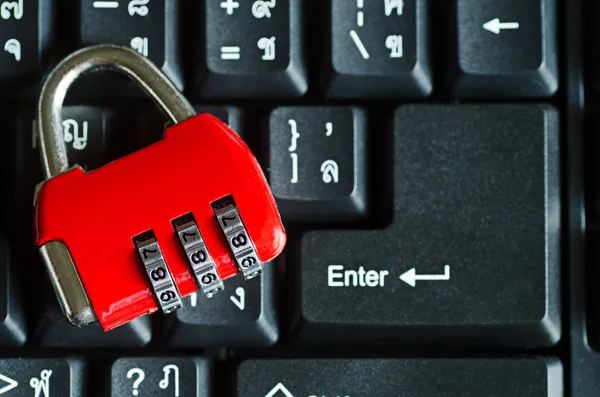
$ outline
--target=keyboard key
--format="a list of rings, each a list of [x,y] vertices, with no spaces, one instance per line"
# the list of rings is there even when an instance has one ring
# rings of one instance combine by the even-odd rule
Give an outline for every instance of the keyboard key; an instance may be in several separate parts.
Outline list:
[[[100,166],[106,162],[106,139],[107,127],[111,128],[110,123],[115,116],[114,112],[104,109],[87,106],[73,106],[64,108],[62,125],[63,129],[63,139],[67,146],[67,153],[71,164],[79,164],[87,170],[91,170]],[[34,141],[36,148],[38,141]],[[36,125],[33,127],[37,130]]]
[[[54,44],[53,29],[53,8],[50,0],[5,0],[0,3],[0,85],[5,88],[9,86],[21,85],[25,82],[36,83],[41,79],[43,72],[43,65],[48,54],[50,45]],[[11,95],[18,94],[18,92],[11,92]]]
[[[427,0],[395,0],[377,1],[359,0],[355,1],[343,0],[331,0],[331,32],[327,68],[322,68],[328,74],[323,78],[326,82],[325,91],[326,95],[334,97],[353,98],[376,97],[403,98],[423,97],[429,95],[432,89],[429,55]]]
[[[277,320],[275,289],[275,267],[266,265],[261,276],[245,281],[240,274],[225,282],[225,290],[215,294],[212,298],[208,298],[202,293],[195,293],[185,299],[183,307],[172,316],[167,319],[167,330],[170,337],[170,345],[176,347],[240,346],[268,346],[274,344],[278,339],[279,334]]]
[[[452,62],[455,70],[451,76],[456,77],[454,91],[457,97],[547,97],[553,95],[558,88],[556,0],[506,0],[501,2],[494,0],[457,0],[455,45]]]
[[[45,301],[45,309],[36,324],[35,339],[41,346],[65,348],[67,347],[82,348],[144,346],[150,342],[152,335],[150,317],[146,316],[139,318],[108,332],[104,331],[98,322],[82,328],[74,327],[67,319],[58,305],[58,301],[54,295],[49,293]]]
[[[312,231],[303,236],[301,245],[300,286],[301,316],[299,342],[320,343],[345,341],[384,344],[391,340],[410,343],[431,339],[464,343],[519,346],[546,346],[556,344],[561,334],[559,275],[560,206],[558,152],[558,114],[552,107],[541,105],[417,105],[400,107],[394,115],[394,175],[389,182],[394,190],[393,221],[385,230]]]
[[[166,119],[159,109],[154,106],[139,113],[136,140],[136,144],[138,148],[142,148],[161,139],[165,131],[172,123]],[[193,106],[197,114],[208,113],[216,117],[226,124],[239,135],[243,137],[242,130],[242,114],[239,108],[231,106]]]
[[[0,235],[0,336],[0,346],[11,346],[22,345],[26,340],[26,332],[24,319],[21,302],[22,302],[22,296],[18,287],[13,273],[15,265],[9,251],[8,243],[4,237]],[[0,382],[0,391],[2,386]]]
[[[137,358],[121,358],[114,362],[111,373],[111,396],[117,397],[134,395],[159,397],[186,396],[212,397],[212,370],[209,361],[201,358],[169,357],[141,357]]]
[[[275,109],[271,114],[269,136],[269,156],[270,184],[281,213],[285,221],[328,221],[341,220],[345,221],[364,217],[367,211],[366,182],[366,114],[362,109],[346,107],[287,107]]]
[[[181,1],[177,0],[151,0],[104,1],[80,0],[80,15],[79,46],[83,47],[96,44],[111,43],[130,47],[148,58],[164,72],[179,89],[183,89],[182,64],[181,56],[183,52],[179,45],[180,30],[181,24],[178,19]]]
[[[197,33],[206,40],[198,46],[201,62],[196,71],[196,90],[198,94],[207,97],[293,97],[303,95],[307,89],[307,81],[302,43],[303,36],[301,28],[302,9],[300,0],[286,0],[246,1],[226,0],[228,1],[206,1],[204,11],[206,18],[205,31]]]
[[[63,135],[67,148],[67,152],[70,164],[78,164],[88,170],[94,169],[115,157],[112,152],[107,151],[109,144],[123,136],[122,121],[116,111],[102,107],[80,106],[66,106],[63,111]],[[18,205],[27,208],[29,214],[32,208],[34,189],[36,184],[43,180],[43,175],[40,157],[34,111],[28,110],[20,113],[13,119],[8,121],[7,135],[2,138],[7,146],[12,149],[5,154],[6,179],[9,187],[10,197],[7,197],[7,205]]]
[[[600,93],[600,57],[596,55],[598,50],[600,47],[600,28],[593,24],[594,21],[597,21],[600,16],[600,2],[596,2],[592,1],[587,4],[585,8],[587,16],[586,17],[590,24],[590,28],[586,34],[590,36],[587,42],[587,47],[585,47],[586,53],[591,54],[589,58],[586,58],[586,62],[590,62],[585,67],[591,78],[586,83],[586,87],[592,89],[595,94]]]
[[[59,358],[0,358],[0,395],[5,393],[7,397],[48,397],[52,396],[69,397],[84,397],[85,381],[84,365],[81,360],[72,358],[65,359]]]
[[[497,397],[519,396],[538,397],[563,397],[563,372],[561,363],[555,358],[529,357],[523,358],[489,359],[307,359],[245,361],[240,365],[237,375],[237,397],[341,396],[364,397],[396,397],[400,395],[409,397],[453,397],[476,396]],[[403,392],[399,394],[400,384]]]

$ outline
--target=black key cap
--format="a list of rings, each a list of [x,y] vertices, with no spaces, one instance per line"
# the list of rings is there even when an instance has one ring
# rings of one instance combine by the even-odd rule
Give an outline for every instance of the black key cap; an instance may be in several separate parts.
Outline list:
[[[588,21],[590,28],[587,32],[590,38],[587,42],[588,45],[586,53],[591,55],[586,59],[590,64],[587,68],[590,78],[586,84],[592,88],[595,94],[600,93],[600,56],[598,56],[598,51],[600,48],[600,28],[595,23],[600,16],[600,2],[593,1],[586,4],[587,21]]]
[[[452,75],[455,80],[454,93],[459,97],[546,97],[554,94],[558,86],[556,6],[556,0],[507,0],[500,2],[496,0],[457,0],[455,27],[456,31],[452,63],[454,65]]]
[[[209,298],[201,292],[193,294],[184,300],[184,306],[173,315],[167,318],[167,329],[170,336],[170,345],[176,347],[235,346],[266,346],[274,344],[278,339],[279,334],[277,320],[275,289],[275,272],[274,264],[269,264],[264,267],[262,276],[246,281],[239,275],[225,282],[226,289]]]
[[[136,147],[142,148],[159,140],[163,135],[165,131],[172,123],[166,119],[159,109],[154,106],[139,113],[136,140]],[[193,106],[197,114],[208,113],[218,118],[223,122],[229,125],[229,127],[243,138],[242,127],[242,114],[239,108],[231,106],[212,106]]]
[[[439,341],[494,345],[547,346],[558,342],[561,333],[559,275],[560,197],[559,193],[558,114],[552,107],[537,105],[424,105],[400,107],[395,114],[394,135],[394,207],[393,221],[387,229],[363,231],[312,231],[303,237],[301,249],[301,341],[350,341],[385,344],[388,340],[414,342],[434,338]]]
[[[198,34],[206,41],[198,46],[201,62],[196,71],[196,90],[200,95],[208,97],[293,97],[303,95],[307,89],[307,82],[302,43],[302,9],[300,0],[268,0],[250,1],[226,0],[226,1],[205,1],[206,24],[198,24],[205,27],[205,32]]]
[[[70,358],[66,359],[58,358],[2,358],[0,362],[0,394],[9,397],[52,397],[56,396],[65,397],[84,397],[86,379],[84,369],[84,364],[80,359]]]
[[[10,255],[8,243],[4,237],[0,235],[0,346],[9,346],[22,345],[26,340],[26,332],[22,308],[21,306],[22,296],[18,287],[16,284],[14,274],[14,264]]]
[[[593,155],[600,145],[600,116],[597,111],[594,111],[591,116],[589,121],[591,126],[588,138],[588,145],[586,149],[591,153],[591,180],[595,182],[591,185],[592,191],[592,207],[597,218],[600,213],[600,184],[596,183],[600,180],[600,157]]]
[[[114,136],[117,140],[123,136],[122,121],[116,112],[108,108],[84,106],[66,106],[63,111],[63,136],[66,142],[69,164],[78,164],[88,170],[93,170],[113,158],[112,154],[105,149],[116,139],[110,139]],[[10,193],[5,202],[12,208],[15,204],[25,208],[30,214],[35,185],[43,180],[43,176],[38,145],[37,130],[33,111],[24,111],[8,123],[7,135],[1,138],[11,150],[6,152],[5,163],[6,180],[9,187],[6,191]]]
[[[237,373],[237,397],[287,397],[300,396],[319,397],[323,396],[382,397],[458,397],[475,396],[498,397],[520,396],[537,397],[563,397],[563,372],[561,363],[555,358],[530,357],[509,359],[350,359],[304,360],[268,360],[246,361],[241,364]]]
[[[390,0],[380,1],[358,0],[331,0],[331,35],[328,52],[327,68],[322,69],[328,74],[324,78],[326,82],[325,92],[327,96],[352,98],[377,97],[409,98],[426,96],[432,92],[432,83],[429,58],[427,0]]]
[[[79,46],[83,47],[96,44],[111,43],[130,47],[148,58],[164,72],[179,89],[183,90],[182,63],[181,56],[183,52],[179,45],[180,30],[181,24],[178,19],[181,1],[175,0],[130,0],[126,1],[118,0],[110,1],[80,0],[80,15]]]
[[[349,220],[364,217],[367,211],[366,184],[366,150],[365,146],[366,126],[366,116],[364,110],[348,107],[288,107],[275,109],[270,115],[269,154],[270,184],[284,220],[289,221]]]
[[[43,347],[58,347],[62,348],[71,347],[83,348],[141,346],[148,344],[152,336],[150,317],[146,316],[136,319],[109,332],[105,332],[98,322],[82,328],[76,327],[70,324],[58,305],[56,297],[48,292],[44,306],[44,310],[36,324],[35,339]]]
[[[170,397],[175,396],[187,396],[212,397],[212,370],[209,360],[193,357],[188,358],[182,357],[140,357],[138,358],[121,358],[114,362],[111,373],[111,396],[115,397],[134,396]]]
[[[63,129],[63,139],[67,146],[67,152],[70,164],[78,164],[88,171],[97,168],[106,162],[106,138],[107,128],[113,127],[109,124],[115,116],[115,112],[105,109],[87,106],[72,106],[64,108],[62,125]],[[37,148],[37,138],[33,143],[36,150]],[[33,126],[37,129],[35,123]]]
[[[50,46],[54,43],[53,30],[53,8],[50,0],[5,0],[0,5],[0,83],[4,88],[26,82],[37,82],[42,76],[44,59],[48,54]]]

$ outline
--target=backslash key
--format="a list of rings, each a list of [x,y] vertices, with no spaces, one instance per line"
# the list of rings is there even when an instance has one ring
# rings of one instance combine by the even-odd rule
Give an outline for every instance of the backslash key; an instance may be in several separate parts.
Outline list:
[[[331,26],[327,31],[330,37],[325,68],[321,68],[325,74],[321,76],[326,95],[331,97],[352,98],[377,97],[410,98],[424,97],[432,92],[432,84],[429,55],[427,0],[383,0],[379,1],[359,0],[331,0]]]

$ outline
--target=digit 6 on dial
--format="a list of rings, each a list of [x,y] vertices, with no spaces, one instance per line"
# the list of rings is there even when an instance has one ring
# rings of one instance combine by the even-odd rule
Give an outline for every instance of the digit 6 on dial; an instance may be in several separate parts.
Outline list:
[[[208,285],[214,282],[217,278],[215,274],[213,273],[207,273],[201,277],[201,281],[203,284]]]
[[[175,298],[176,296],[175,292],[170,290],[162,293],[161,292],[160,299],[161,301],[166,302],[167,302]]]
[[[257,259],[255,257],[249,256],[248,256],[241,261],[241,266],[245,268],[249,267],[257,263]]]

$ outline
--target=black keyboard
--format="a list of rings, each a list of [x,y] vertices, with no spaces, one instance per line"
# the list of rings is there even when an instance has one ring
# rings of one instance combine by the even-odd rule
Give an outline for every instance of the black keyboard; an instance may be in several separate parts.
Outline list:
[[[167,396],[236,397],[515,397],[596,397],[600,395],[600,183],[599,133],[600,56],[599,0],[567,0],[0,0],[0,285],[0,397]],[[211,113],[230,125],[253,149],[270,183],[288,233],[288,246],[276,262],[265,264],[263,275],[245,282],[239,275],[225,282],[226,289],[210,299],[200,292],[184,298],[184,307],[171,315],[144,316],[105,334],[97,323],[81,329],[71,326],[60,310],[31,234],[34,186],[43,179],[36,139],[36,103],[44,76],[65,56],[78,48],[103,42],[129,46],[154,62],[201,112]],[[91,170],[158,140],[169,123],[133,83],[118,75],[97,72],[80,79],[69,93],[63,113],[63,133],[70,161]]]

